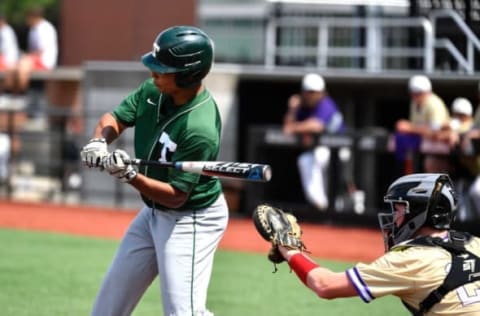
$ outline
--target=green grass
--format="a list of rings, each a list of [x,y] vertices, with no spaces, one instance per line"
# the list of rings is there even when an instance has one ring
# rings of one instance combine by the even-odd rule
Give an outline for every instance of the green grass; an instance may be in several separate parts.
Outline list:
[[[76,237],[50,233],[28,232],[0,229],[0,307],[2,316],[27,316],[88,315],[96,293],[105,272],[113,257],[118,241]],[[273,265],[269,263],[264,255],[223,251],[219,251],[216,256],[214,271],[210,285],[208,306],[210,310],[221,316],[252,315],[276,316],[289,315],[376,315],[408,315],[397,299],[391,297],[380,299],[367,305],[358,298],[341,299],[329,301],[317,298],[314,293],[305,288],[285,264],[279,265],[279,271],[273,275]],[[155,281],[144,296],[133,315],[162,315],[158,282]],[[320,264],[339,272],[352,264],[318,260]]]

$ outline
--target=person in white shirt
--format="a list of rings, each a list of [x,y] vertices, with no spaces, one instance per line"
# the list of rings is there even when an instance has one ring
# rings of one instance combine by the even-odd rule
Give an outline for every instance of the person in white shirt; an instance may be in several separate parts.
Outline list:
[[[19,57],[19,50],[17,37],[12,27],[8,23],[7,18],[0,13],[0,71],[11,71],[15,66]],[[5,126],[0,126],[0,185],[6,181],[9,173],[8,167],[11,151],[11,141],[10,137],[6,132]],[[1,113],[2,118],[3,120],[3,113]]]
[[[53,25],[45,19],[41,8],[32,8],[27,13],[26,17],[28,26],[30,27],[28,35],[27,52],[22,54],[14,69],[6,73],[4,85],[4,89],[6,93],[10,93],[14,95],[21,96],[25,94],[29,86],[32,71],[37,70],[43,70],[47,71],[52,69],[57,65],[58,47],[57,31]]]
[[[5,17],[0,14],[0,71],[4,71],[13,69],[18,61],[19,55],[19,50],[17,37],[14,30],[8,23]]]

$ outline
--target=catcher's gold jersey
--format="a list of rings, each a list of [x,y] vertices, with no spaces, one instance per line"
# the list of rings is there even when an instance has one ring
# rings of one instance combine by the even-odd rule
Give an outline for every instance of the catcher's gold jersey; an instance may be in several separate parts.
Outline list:
[[[450,268],[451,262],[451,256],[449,252],[439,247],[417,246],[411,246],[391,251],[369,264],[360,263],[347,271],[347,275],[355,287],[360,297],[367,303],[376,298],[386,295],[395,295],[414,308],[419,309],[419,303],[435,289],[442,284]],[[426,315],[480,315],[480,281],[467,284],[449,292],[440,302],[434,305]],[[466,249],[480,257],[480,239],[474,237],[466,245]],[[474,265],[480,263],[474,260],[468,264]],[[474,268],[465,266],[463,270]]]

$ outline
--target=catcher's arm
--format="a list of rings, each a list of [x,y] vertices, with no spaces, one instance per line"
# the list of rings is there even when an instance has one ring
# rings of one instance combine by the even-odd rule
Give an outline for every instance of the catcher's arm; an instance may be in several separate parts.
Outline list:
[[[303,283],[320,297],[327,299],[358,296],[358,294],[354,286],[349,279],[346,272],[334,272],[315,263],[308,255],[297,250],[293,250],[279,245],[279,251],[288,263],[290,267],[296,274]]]
[[[260,235],[267,241],[271,242],[272,247],[267,258],[275,264],[287,261],[290,267],[296,274],[302,282],[319,296],[323,298],[349,297],[358,295],[353,285],[349,280],[345,272],[337,273],[325,268],[321,267],[316,263],[307,255],[305,245],[301,239],[302,231],[295,217],[291,214],[287,213],[280,209],[266,204],[263,204],[256,207],[252,215],[255,226]]]

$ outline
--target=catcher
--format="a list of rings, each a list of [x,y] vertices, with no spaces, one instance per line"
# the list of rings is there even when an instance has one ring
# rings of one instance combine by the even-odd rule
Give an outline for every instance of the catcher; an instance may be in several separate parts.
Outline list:
[[[480,315],[480,239],[465,232],[455,231],[451,229],[457,205],[457,199],[449,175],[424,173],[404,176],[399,178],[390,185],[384,199],[391,206],[388,212],[378,214],[379,220],[385,243],[386,253],[371,263],[359,263],[344,272],[334,272],[315,263],[305,252],[305,246],[301,240],[301,230],[294,216],[268,205],[260,205],[254,210],[253,217],[256,228],[263,238],[273,243],[268,258],[276,264],[285,260],[303,283],[320,297],[330,299],[334,298],[358,296],[367,303],[375,299],[389,294],[399,297],[410,312],[414,315]]]

